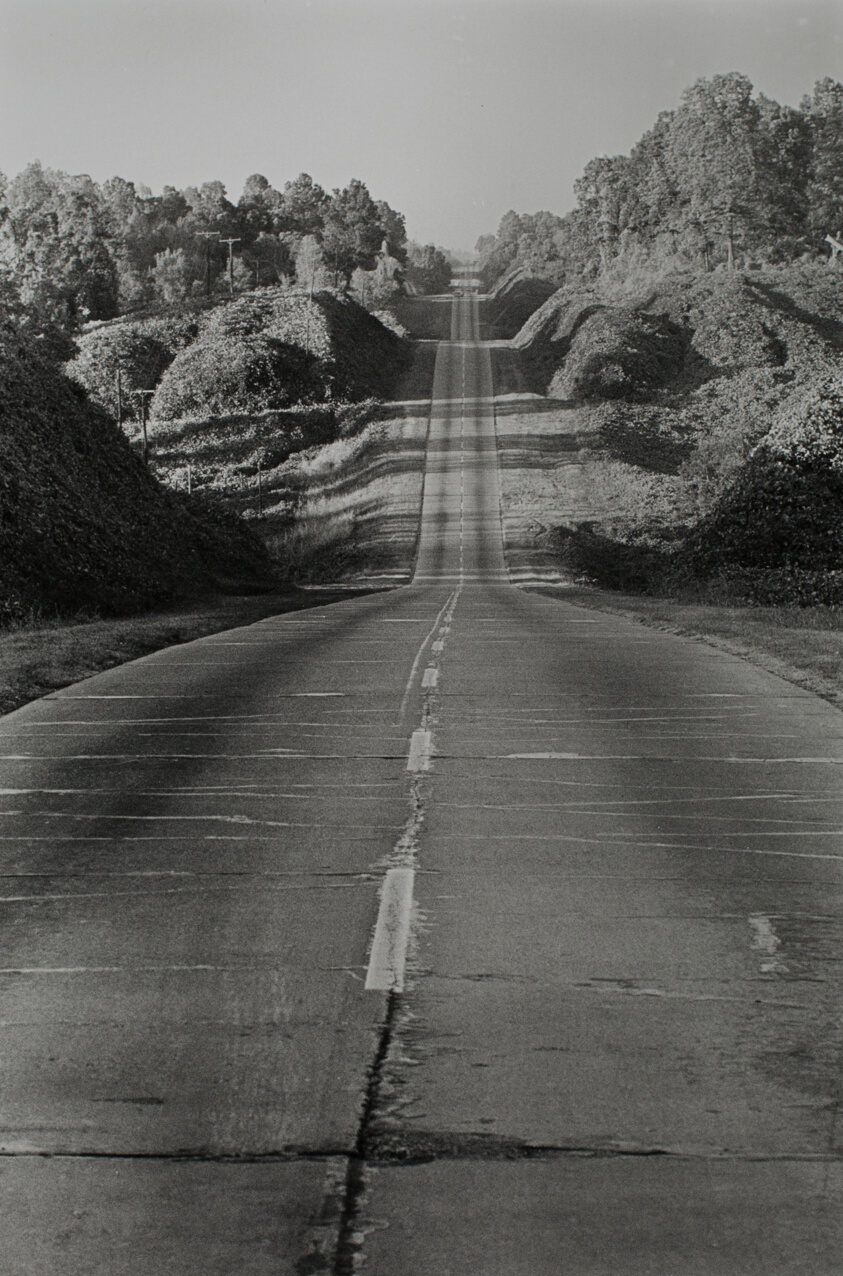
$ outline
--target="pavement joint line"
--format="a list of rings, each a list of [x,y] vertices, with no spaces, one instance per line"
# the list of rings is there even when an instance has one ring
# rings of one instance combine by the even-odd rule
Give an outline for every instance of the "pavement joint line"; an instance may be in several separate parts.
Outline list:
[[[276,1151],[233,1153],[218,1153],[187,1149],[173,1152],[113,1151],[91,1150],[81,1151],[37,1149],[0,1149],[0,1161],[10,1161],[30,1158],[42,1161],[124,1161],[194,1163],[206,1163],[232,1165],[270,1164],[275,1163],[318,1162],[340,1158],[344,1161],[350,1156],[349,1148],[315,1148],[294,1146]]]
[[[384,1067],[389,1053],[400,1000],[396,991],[389,991],[384,1019],[374,1057],[367,1073],[367,1081],[354,1151],[347,1159],[342,1208],[338,1230],[333,1269],[333,1276],[356,1276],[359,1271],[358,1258],[362,1243],[358,1228],[358,1222],[366,1186],[365,1172],[372,1146],[371,1133],[379,1102]]]
[[[350,1276],[357,1270],[362,1243],[356,1226],[365,1190],[365,1169],[377,1151],[371,1140],[371,1128],[379,1103],[383,1068],[389,1052],[401,993],[404,989],[405,969],[413,916],[415,870],[418,834],[425,815],[421,774],[429,770],[433,734],[429,729],[431,691],[438,684],[438,664],[427,666],[421,684],[425,691],[421,726],[412,732],[406,766],[413,777],[411,784],[412,813],[396,845],[382,885],[378,913],[365,981],[365,990],[388,993],[386,1014],[375,1057],[368,1071],[367,1085],[354,1156],[348,1158],[344,1197],[335,1255],[334,1276]],[[452,591],[415,656],[398,716],[403,719],[424,652],[438,628],[438,640],[431,644],[431,652],[438,657],[443,651],[464,580],[463,531],[464,451],[461,451],[461,485],[459,555],[459,587]],[[464,383],[461,440],[462,448],[465,423],[465,387]],[[465,354],[463,350],[463,378],[465,382]]]
[[[613,1159],[617,1160],[656,1157],[688,1163],[783,1164],[840,1163],[843,1158],[840,1153],[744,1153],[696,1152],[665,1148],[615,1149],[570,1145],[522,1144],[500,1140],[501,1147],[484,1147],[481,1141],[491,1136],[476,1134],[477,1148],[461,1150],[458,1144],[471,1141],[472,1135],[454,1135],[454,1150],[408,1153],[408,1149],[369,1147],[365,1162],[370,1165],[414,1168],[421,1162],[544,1160],[566,1158]],[[350,1160],[355,1154],[347,1148],[299,1148],[294,1146],[276,1151],[233,1153],[212,1153],[197,1149],[172,1152],[114,1151],[94,1150],[0,1149],[0,1161],[35,1159],[42,1161],[121,1161],[199,1163],[238,1165],[308,1162],[320,1162],[331,1159]]]

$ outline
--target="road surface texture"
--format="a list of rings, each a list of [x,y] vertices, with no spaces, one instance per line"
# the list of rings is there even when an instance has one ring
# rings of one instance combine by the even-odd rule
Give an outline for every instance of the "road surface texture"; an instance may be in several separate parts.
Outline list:
[[[455,300],[453,338],[438,351],[417,574],[412,586],[257,623],[150,656],[30,705],[2,719],[2,894],[0,972],[0,1168],[2,1276],[349,1276],[730,1276],[841,1272],[841,1019],[843,752],[840,712],[811,695],[710,647],[510,586],[502,557],[489,351],[477,342],[477,297]]]

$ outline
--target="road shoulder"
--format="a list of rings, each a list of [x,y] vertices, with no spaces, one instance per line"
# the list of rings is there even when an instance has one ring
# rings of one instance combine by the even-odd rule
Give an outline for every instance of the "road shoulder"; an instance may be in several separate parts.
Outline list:
[[[167,610],[120,618],[91,618],[74,621],[36,622],[0,631],[0,714],[8,713],[40,697],[156,651],[277,615],[325,604],[351,596],[350,590],[304,590],[289,588],[276,593],[255,595],[215,596]],[[372,592],[370,588],[360,588],[359,593]]]

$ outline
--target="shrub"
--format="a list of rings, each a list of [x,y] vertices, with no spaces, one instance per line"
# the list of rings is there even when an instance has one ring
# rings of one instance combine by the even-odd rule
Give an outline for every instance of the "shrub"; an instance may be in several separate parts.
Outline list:
[[[843,604],[843,570],[836,569],[824,570],[790,566],[782,568],[763,570],[744,569],[736,567],[724,568],[714,582],[719,595],[729,601],[747,603],[758,606],[837,607]]]
[[[757,572],[784,568],[835,569],[843,558],[843,473],[824,466],[805,467],[779,459],[763,446],[751,457],[709,515],[702,519],[681,553],[681,562],[694,575],[713,576],[728,566]]]
[[[792,397],[778,412],[772,428],[764,441],[763,447],[772,457],[802,467],[825,467],[843,476],[843,381],[839,376],[823,378]]]
[[[593,524],[581,523],[576,528],[560,527],[553,530],[560,561],[576,579],[604,588],[635,593],[644,593],[657,590],[668,571],[670,559],[666,552],[649,544],[634,541],[629,543],[614,538],[595,528]]]
[[[686,424],[678,413],[668,414],[653,408],[640,407],[636,411],[613,408],[605,409],[599,432],[601,446],[614,458],[653,472],[673,475],[678,473],[683,462],[687,460],[693,447],[693,439]]]
[[[626,311],[601,310],[588,316],[573,335],[564,365],[552,378],[549,391],[556,398],[582,400],[613,399],[644,400],[679,376],[683,368],[687,339],[681,328],[667,317]]]
[[[66,377],[17,341],[0,339],[0,398],[4,409],[0,432],[0,618],[15,619],[32,607],[45,613],[90,610],[116,613],[135,610],[220,584],[223,579],[268,583],[270,567],[263,547],[238,520],[213,518],[199,506],[161,488],[102,409],[88,401]]]
[[[123,391],[122,415],[125,421],[139,416],[137,405],[132,392],[136,390],[153,390],[177,354],[195,338],[197,330],[196,322],[188,317],[184,319],[166,319],[102,325],[87,330],[77,339],[77,355],[64,366],[66,374],[87,391],[91,399],[107,410],[113,417],[117,417],[117,372],[120,367]]]
[[[294,403],[312,402],[324,396],[316,357],[297,347],[263,335],[218,338],[209,332],[177,357],[163,376],[152,401],[152,416],[168,420],[182,417],[261,412],[288,407]]]

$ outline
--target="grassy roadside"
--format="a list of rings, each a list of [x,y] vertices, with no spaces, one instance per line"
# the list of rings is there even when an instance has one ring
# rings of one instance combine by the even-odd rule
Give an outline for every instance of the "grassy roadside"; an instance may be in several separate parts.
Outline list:
[[[375,420],[358,436],[293,455],[284,467],[294,478],[300,509],[281,556],[288,571],[303,580],[319,583],[344,579],[342,588],[286,585],[274,593],[254,595],[217,595],[177,608],[118,619],[85,619],[30,623],[0,631],[0,715],[8,712],[44,695],[157,650],[258,621],[265,617],[323,604],[383,587],[391,573],[406,574],[411,570],[417,538],[436,341],[419,341],[396,390],[397,402],[382,405]]]
[[[276,615],[335,601],[351,596],[348,591],[304,591],[291,588],[281,592],[254,596],[218,596],[170,610],[124,618],[33,623],[0,632],[0,714],[7,713],[39,697],[149,653]]]
[[[605,518],[618,507],[618,492],[610,466],[591,462],[596,442],[594,423],[580,405],[518,393],[517,361],[504,349],[492,351],[497,395],[496,428],[505,549],[508,567],[516,575],[567,574],[548,534],[554,526],[576,526],[581,520]],[[747,606],[603,590],[582,584],[544,590],[538,580],[528,587],[588,608],[623,615],[647,625],[701,640],[747,660],[843,708],[843,610],[826,607]],[[653,477],[641,473],[637,490],[642,505],[659,512],[659,496]],[[646,489],[648,477],[654,490]]]
[[[744,659],[820,696],[843,709],[843,614],[834,608],[740,607],[607,592],[581,586],[572,586],[567,589],[535,589],[582,607],[625,616],[651,627],[700,640]]]
[[[424,478],[436,342],[416,341],[410,362],[396,388],[394,400],[380,404],[370,414],[370,422],[354,435],[293,454],[275,473],[283,507],[296,513],[278,521],[263,520],[260,531],[285,580],[327,586],[338,582],[361,588],[406,582],[412,574],[417,544]]]

